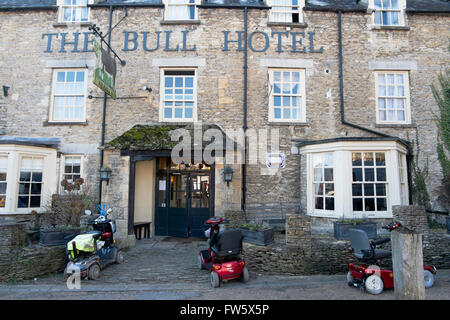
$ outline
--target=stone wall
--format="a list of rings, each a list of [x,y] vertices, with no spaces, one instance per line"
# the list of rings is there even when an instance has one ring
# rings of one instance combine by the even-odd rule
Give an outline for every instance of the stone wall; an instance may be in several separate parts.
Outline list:
[[[304,215],[293,214],[286,217],[286,234],[276,234],[275,242],[266,246],[255,245],[244,242],[243,253],[249,268],[254,272],[268,274],[289,274],[293,275],[346,273],[348,262],[357,261],[352,252],[350,242],[337,240],[331,235],[326,233],[320,234],[311,232],[311,217]],[[450,258],[449,254],[450,242],[450,235],[443,230],[429,229],[426,223],[426,213],[421,207],[407,206],[399,206],[395,208],[396,217],[407,225],[407,223],[416,223],[418,229],[423,229],[423,248],[424,264],[435,265],[438,270],[450,268]],[[379,265],[392,268],[392,258],[380,260]],[[379,248],[390,250],[390,242]]]
[[[51,273],[63,271],[68,261],[65,251],[65,246],[47,247],[36,245],[26,247],[26,225],[23,223],[2,223],[0,226],[0,281],[16,281],[24,279],[29,279]]]

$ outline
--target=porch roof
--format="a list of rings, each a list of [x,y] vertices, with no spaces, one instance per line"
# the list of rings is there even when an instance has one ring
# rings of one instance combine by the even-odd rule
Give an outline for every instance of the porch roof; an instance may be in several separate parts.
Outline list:
[[[197,149],[203,149],[216,141],[216,135],[220,135],[221,139],[217,141],[225,150],[227,146],[227,139],[232,140],[234,151],[240,148],[238,143],[227,135],[223,129],[219,125],[206,123],[196,124],[191,123],[185,124],[165,124],[154,123],[150,124],[137,124],[119,136],[105,144],[104,150],[125,150],[146,151],[169,150],[173,149],[177,144],[182,142],[187,143],[184,139],[184,135],[190,136],[192,150]],[[197,145],[194,140],[196,136],[195,130],[201,130],[201,146]],[[214,138],[204,136],[207,130]],[[173,131],[180,129],[187,130],[184,132],[180,131],[179,134]],[[174,142],[171,138],[172,134],[176,134]],[[183,134],[183,140],[178,137]]]

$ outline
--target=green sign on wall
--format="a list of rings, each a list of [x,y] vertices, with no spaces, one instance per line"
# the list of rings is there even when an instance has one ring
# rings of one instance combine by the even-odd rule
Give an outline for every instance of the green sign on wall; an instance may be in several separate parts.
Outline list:
[[[115,79],[116,77],[116,63],[114,58],[110,56],[110,54],[102,48],[97,38],[98,37],[94,37],[93,47],[97,58],[95,70],[94,75],[93,83],[97,86],[113,99],[116,99]]]

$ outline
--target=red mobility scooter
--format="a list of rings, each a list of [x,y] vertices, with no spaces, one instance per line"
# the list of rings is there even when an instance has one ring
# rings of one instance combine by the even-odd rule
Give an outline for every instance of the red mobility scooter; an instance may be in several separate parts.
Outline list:
[[[391,251],[379,249],[376,249],[377,246],[390,241],[390,238],[369,241],[366,231],[356,229],[349,229],[350,239],[353,252],[356,257],[361,263],[348,263],[349,270],[347,276],[348,285],[356,287],[375,295],[382,293],[384,288],[390,288],[394,287],[394,282],[392,270],[381,268],[376,265],[378,259],[391,257]],[[434,285],[434,276],[436,273],[436,267],[424,266],[424,281],[426,289]],[[403,226],[398,222],[394,222],[382,228],[391,231]]]
[[[198,258],[198,269],[206,269],[210,271],[210,281],[213,288],[219,287],[222,282],[235,279],[239,279],[245,283],[249,281],[249,273],[244,260],[240,256],[242,249],[242,235],[240,230],[220,230],[220,224],[226,222],[223,218],[213,217],[204,222],[208,229],[205,231],[205,235],[209,240],[209,248],[205,250],[200,251]]]

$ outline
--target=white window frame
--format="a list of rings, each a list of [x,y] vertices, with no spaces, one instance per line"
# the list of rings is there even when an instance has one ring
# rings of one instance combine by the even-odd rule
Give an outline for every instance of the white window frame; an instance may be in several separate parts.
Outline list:
[[[376,124],[411,124],[411,113],[410,94],[409,75],[409,71],[385,70],[374,70],[375,84],[376,108]],[[403,75],[404,96],[388,96],[388,85],[386,79],[386,91],[384,96],[380,96],[379,84],[379,75],[384,75],[393,74],[394,76],[399,74]],[[404,103],[404,120],[398,120],[397,111],[402,109],[395,108],[390,110],[395,110],[396,119],[392,120],[388,120],[388,112],[389,108],[387,102],[384,109],[380,108],[379,100],[384,98],[385,100],[389,99],[393,99],[395,104],[395,100],[403,99]],[[385,120],[380,120],[380,112],[385,111]],[[394,90],[396,93],[398,85],[394,81]]]
[[[7,181],[6,200],[4,208],[0,208],[0,214],[30,214],[33,210],[37,212],[44,212],[46,205],[50,203],[52,195],[56,193],[58,180],[57,177],[56,163],[57,153],[56,149],[21,145],[6,144],[4,145],[0,145],[0,156],[8,156]],[[18,208],[19,185],[20,181],[21,161],[22,157],[38,157],[43,158],[41,198],[40,208]]]
[[[70,158],[72,157],[76,158],[80,158],[80,178],[82,178],[86,181],[85,177],[84,176],[84,162],[85,156],[82,154],[63,154],[65,155],[61,155],[60,162],[60,168],[59,183],[58,185],[59,189],[59,193],[62,194],[65,192],[64,187],[61,186],[61,182],[65,179],[66,174],[65,172],[65,168],[66,158]],[[72,184],[75,181],[71,181]]]
[[[268,5],[272,7],[269,11],[269,17],[268,19],[269,23],[273,23],[288,24],[304,23],[303,10],[305,6],[305,0],[297,0],[297,5],[293,4],[294,0],[269,0]],[[290,19],[292,21],[281,21],[275,16],[278,14],[288,14],[291,14]],[[293,22],[292,15],[296,13],[298,14],[298,22]],[[291,4],[284,4],[276,3],[283,1],[290,1]],[[284,9],[278,9],[282,7]]]
[[[268,68],[269,77],[268,94],[269,98],[268,115],[269,122],[301,123],[306,123],[306,69],[300,68],[296,69],[276,68]],[[281,91],[280,94],[275,94],[274,89],[274,72],[291,72],[300,72],[300,79],[299,83],[300,87],[297,94],[283,94],[283,88],[280,88]],[[290,118],[286,119],[283,116],[283,110],[281,110],[281,118],[275,118],[275,114],[274,97],[275,95],[283,97],[283,96],[298,97],[300,104],[300,119],[294,119]],[[284,109],[281,105],[279,109]],[[292,107],[289,108],[292,110]]]
[[[197,99],[198,101],[197,92],[198,70],[199,69],[190,67],[184,68],[160,68],[160,99],[159,122],[193,122],[197,121],[198,114],[197,109]],[[171,100],[165,100],[165,71],[176,71],[174,72],[181,71],[179,72],[186,71],[193,71],[194,73],[193,78],[194,76],[193,83],[193,105],[192,118],[185,118],[184,109],[185,107],[183,106],[183,118],[175,118],[174,115],[170,118],[166,118],[164,113],[165,105],[165,101],[174,101],[178,100],[174,98]],[[182,99],[181,101],[187,101]]]
[[[5,193],[0,195],[5,197],[4,201],[5,201],[4,205],[0,207],[0,210],[6,208],[8,204],[7,202],[8,200],[8,181],[10,173],[8,169],[9,165],[9,160],[8,153],[0,153],[0,158],[6,158],[6,168],[0,168],[2,170],[6,169],[6,180],[0,182],[6,184],[6,188]]]
[[[82,23],[89,23],[90,21],[90,9],[88,5],[93,3],[94,0],[86,0],[86,5],[68,4],[65,3],[65,0],[57,0],[57,6],[59,7],[58,14],[58,22],[61,23],[75,24]],[[68,21],[64,20],[64,14],[65,8],[69,8],[76,9],[76,18],[77,19]],[[87,20],[83,21],[81,21],[81,10],[77,10],[77,9],[86,8],[87,6]]]
[[[43,191],[45,186],[44,181],[44,166],[45,156],[40,155],[21,154],[19,158],[19,173],[17,177],[18,192],[16,198],[16,209],[28,209],[32,210],[46,206],[43,202],[44,198],[43,195]],[[40,159],[42,162],[42,167],[40,171],[35,171],[32,167],[30,173],[31,173],[29,183],[29,189],[28,194],[20,194],[20,184],[26,184],[26,182],[20,180],[20,176],[22,171],[22,163],[25,158],[31,158],[33,164],[36,159]],[[39,194],[40,200],[40,205],[37,207],[33,207],[29,206],[31,203],[31,196],[37,196],[37,194],[31,194],[32,188],[32,183],[40,184],[41,190]],[[26,196],[28,199],[28,207],[19,207],[19,196]],[[33,181],[33,177],[36,172],[41,172],[41,181],[39,182]]]
[[[52,75],[52,87],[50,107],[49,116],[49,122],[56,122],[54,123],[62,122],[79,123],[86,122],[86,107],[87,99],[86,101],[87,96],[88,78],[88,68],[54,68]],[[65,119],[54,119],[55,112],[55,98],[59,96],[77,96],[83,98],[83,117],[79,119],[63,118]],[[84,85],[82,94],[56,94],[57,74],[59,72],[78,72],[83,70],[84,74]]]
[[[396,205],[407,204],[409,200],[404,196],[408,194],[407,176],[405,176],[404,193],[401,189],[401,185],[399,173],[399,154],[403,155],[407,155],[407,149],[402,145],[394,141],[374,141],[368,142],[345,141],[312,145],[308,145],[301,148],[300,152],[306,159],[306,170],[307,182],[306,186],[307,204],[307,214],[311,216],[344,219],[373,218],[392,218],[392,206]],[[387,198],[387,211],[353,211],[352,190],[352,152],[385,152],[387,186],[386,190]],[[334,196],[335,200],[334,205],[335,210],[321,210],[315,209],[313,182],[314,177],[313,156],[316,153],[333,153],[333,167],[340,170],[334,170]],[[406,160],[403,161],[404,168],[406,168]]]
[[[190,3],[190,0],[185,0],[182,2],[183,0],[176,0],[173,2],[180,2],[178,3],[171,3],[171,0],[163,0],[164,8],[164,20],[167,21],[195,21],[199,20],[198,12],[198,8],[197,6],[201,4],[201,0],[196,0],[192,3]],[[172,6],[177,7],[189,7],[193,6],[195,8],[194,11],[194,18],[192,19],[188,17],[189,18],[184,18],[170,17],[170,12],[168,8]]]
[[[372,25],[380,27],[391,27],[406,26],[406,0],[398,0],[398,9],[391,9],[391,0],[381,0],[382,2],[382,7],[383,5],[383,1],[389,1],[390,6],[388,7],[390,8],[383,8],[380,10],[379,8],[375,8],[375,1],[377,0],[369,0],[369,4],[368,5],[369,11],[372,11],[371,20]],[[375,13],[377,12],[398,12],[398,24],[385,24],[383,23],[379,24],[375,22]]]

